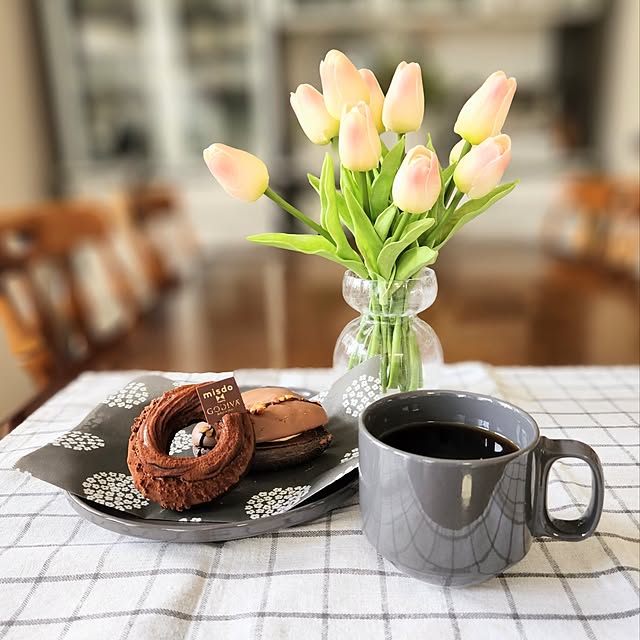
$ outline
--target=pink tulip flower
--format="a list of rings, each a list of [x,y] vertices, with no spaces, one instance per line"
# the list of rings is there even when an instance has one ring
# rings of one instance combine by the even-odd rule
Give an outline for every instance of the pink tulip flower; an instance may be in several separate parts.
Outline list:
[[[330,115],[326,108],[322,94],[309,84],[301,84],[294,93],[290,93],[290,103],[305,134],[315,144],[323,145],[329,143],[338,133],[340,122]]]
[[[384,101],[384,95],[376,77],[371,70],[364,68],[359,70],[360,74],[365,81],[369,91],[369,105],[372,111],[377,130],[380,133],[384,132],[385,128],[382,119],[382,113]]]
[[[424,114],[424,93],[421,69],[418,63],[413,62],[408,64],[403,61],[398,66],[391,81],[383,106],[382,119],[386,130],[401,133],[418,130],[421,126]]]
[[[381,156],[381,141],[375,125],[373,114],[369,106],[365,102],[360,102],[350,109],[344,108],[339,131],[339,153],[342,164],[347,168],[354,171],[365,171],[377,167]]]
[[[320,75],[325,104],[328,112],[336,119],[340,119],[344,107],[350,108],[360,101],[369,103],[369,92],[366,82],[359,73],[357,69],[345,54],[337,50],[331,50],[326,55],[324,59],[320,64]]]
[[[254,202],[267,190],[269,178],[267,167],[259,158],[247,152],[220,143],[216,143],[209,146],[203,153],[205,162],[209,170],[226,192],[233,197],[246,202]]]
[[[483,84],[469,99],[462,108],[454,127],[454,131],[467,141],[475,145],[479,144],[487,138],[498,135],[501,131],[507,116],[517,87],[516,78],[508,78],[503,71],[498,71],[489,76]]]
[[[453,174],[454,181],[458,189],[472,199],[482,198],[498,185],[510,160],[511,150],[511,141],[508,135],[503,134],[488,138],[476,147],[472,148],[467,155],[461,158]]]
[[[417,214],[431,209],[437,200],[441,189],[441,181],[438,158],[435,153],[422,145],[418,145],[408,151],[394,179],[392,190],[393,202],[399,208],[409,213]]]

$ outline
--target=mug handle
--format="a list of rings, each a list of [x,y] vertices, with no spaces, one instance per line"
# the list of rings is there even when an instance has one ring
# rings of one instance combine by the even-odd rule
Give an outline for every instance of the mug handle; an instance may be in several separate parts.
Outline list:
[[[535,451],[534,497],[531,529],[534,536],[548,536],[564,540],[581,540],[590,536],[595,530],[601,516],[604,497],[604,480],[602,467],[599,459],[594,450],[583,442],[567,439],[555,440],[541,436]],[[593,478],[591,499],[585,513],[579,518],[571,520],[556,519],[549,515],[547,501],[548,476],[553,462],[564,457],[578,458],[586,462],[591,469]]]

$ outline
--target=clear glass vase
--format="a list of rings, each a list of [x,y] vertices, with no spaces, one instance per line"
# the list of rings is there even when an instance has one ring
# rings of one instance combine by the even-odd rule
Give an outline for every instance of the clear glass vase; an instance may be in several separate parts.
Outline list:
[[[443,361],[441,344],[433,329],[416,315],[432,305],[437,295],[437,281],[435,271],[426,267],[417,275],[405,281],[365,280],[349,271],[344,274],[342,290],[345,301],[362,315],[347,324],[339,336],[334,350],[333,363],[336,371],[346,371],[376,355],[381,355],[381,383],[385,393],[437,387],[438,370]]]

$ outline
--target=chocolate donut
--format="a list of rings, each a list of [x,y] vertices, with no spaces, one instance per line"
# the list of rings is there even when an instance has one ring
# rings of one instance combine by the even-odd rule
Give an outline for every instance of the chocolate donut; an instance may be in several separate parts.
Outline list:
[[[287,388],[279,387],[264,387],[250,390],[242,393],[242,399],[250,415],[254,426],[256,439],[256,451],[251,467],[252,471],[276,470],[307,462],[318,456],[329,447],[333,436],[324,428],[328,421],[328,416],[320,403],[309,400]]]
[[[195,505],[210,501],[223,494],[238,483],[249,467],[254,454],[255,440],[253,425],[248,413],[228,413],[215,425],[216,445],[204,456],[193,458],[181,458],[168,455],[169,447],[174,435],[185,425],[203,419],[203,413],[194,384],[167,391],[161,396],[153,400],[133,423],[129,442],[127,462],[136,487],[144,496],[166,508],[181,511]]]

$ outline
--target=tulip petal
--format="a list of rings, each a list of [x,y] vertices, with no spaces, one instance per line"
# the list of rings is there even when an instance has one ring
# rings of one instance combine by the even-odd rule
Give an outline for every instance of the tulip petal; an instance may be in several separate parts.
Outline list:
[[[469,153],[459,160],[454,173],[454,181],[458,189],[463,193],[467,194],[470,199],[482,198],[498,184],[510,160],[511,144],[509,136],[503,134],[487,139],[477,146],[471,149]]]
[[[369,105],[372,111],[377,131],[380,133],[386,131],[382,120],[382,113],[385,96],[384,95],[376,77],[372,71],[365,68],[358,71],[365,81],[369,92]]]
[[[340,119],[342,112],[345,107],[349,108],[361,101],[369,103],[369,91],[366,83],[355,66],[344,53],[337,50],[331,50],[326,55],[324,59],[320,64],[320,71],[322,90],[327,111],[336,119]]]
[[[506,119],[517,85],[515,78],[507,78],[503,71],[497,71],[490,75],[483,84],[467,101],[462,108],[454,126],[454,132],[472,144],[477,145],[489,137],[499,134]]]
[[[225,191],[231,196],[243,201],[252,202],[262,196],[268,187],[269,177],[266,165],[258,158],[252,154],[220,143],[214,143],[204,150],[203,155],[207,167]]]
[[[324,98],[321,93],[312,86],[307,84],[302,84],[297,88],[295,93],[290,93],[290,103],[299,122],[304,132],[313,143],[322,145],[326,144],[337,135],[339,128],[339,121],[332,117],[326,109]]]
[[[391,82],[384,101],[382,119],[386,130],[401,133],[418,130],[421,126],[424,114],[424,92],[420,65],[414,62],[408,64],[403,61],[398,65]]]
[[[423,145],[418,145],[409,150],[394,179],[392,190],[393,201],[400,209],[409,213],[418,214],[430,210],[438,199],[442,187],[439,163],[435,153]]]
[[[341,162],[345,167],[353,171],[367,171],[378,166],[381,155],[381,142],[375,125],[370,107],[365,102],[360,102],[351,109],[344,108],[339,131],[339,151]]]

